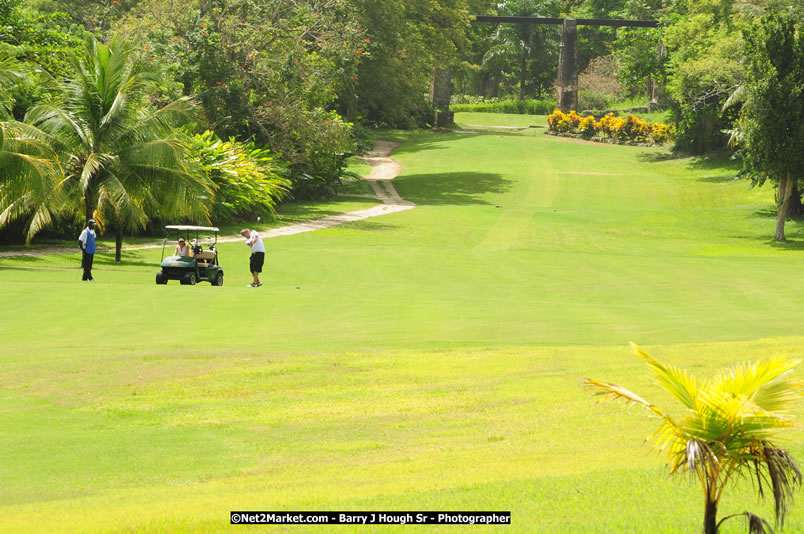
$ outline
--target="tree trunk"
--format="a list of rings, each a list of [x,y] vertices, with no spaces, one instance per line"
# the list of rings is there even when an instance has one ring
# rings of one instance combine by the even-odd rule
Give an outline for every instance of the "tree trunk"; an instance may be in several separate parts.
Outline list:
[[[90,192],[88,190],[84,198],[85,208],[85,222],[89,220],[94,218],[94,213],[95,209],[94,200]]]
[[[782,178],[779,183],[779,198],[780,202],[778,206],[776,229],[774,237],[774,240],[781,241],[785,241],[784,226],[786,217],[787,217],[795,182],[788,170],[787,176]]]
[[[711,500],[707,497],[705,506],[704,525],[703,534],[718,534],[717,516],[717,502]]]
[[[520,82],[519,99],[520,101],[524,100],[525,96],[526,83],[527,73],[527,55],[523,53],[520,62]]]
[[[121,256],[123,237],[123,233],[122,226],[118,223],[116,226],[115,257],[115,262],[120,263],[121,261]]]

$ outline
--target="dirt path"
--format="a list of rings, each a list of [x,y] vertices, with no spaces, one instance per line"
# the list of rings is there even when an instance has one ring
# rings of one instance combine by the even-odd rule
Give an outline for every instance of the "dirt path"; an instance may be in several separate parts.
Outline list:
[[[361,158],[372,167],[371,173],[365,178],[376,195],[355,195],[360,197],[377,199],[382,205],[366,209],[321,218],[264,231],[260,234],[264,239],[297,234],[328,228],[346,223],[398,212],[414,208],[415,204],[401,198],[392,183],[393,179],[401,173],[401,165],[388,156],[399,144],[387,141],[375,141],[373,150]],[[4,251],[0,252],[0,257],[23,256],[38,256],[52,254],[77,253],[77,248],[53,247],[43,249]],[[123,248],[125,250],[137,250],[163,247],[163,241]],[[218,242],[233,242],[242,240],[241,235],[219,237]],[[106,247],[104,251],[112,250]]]

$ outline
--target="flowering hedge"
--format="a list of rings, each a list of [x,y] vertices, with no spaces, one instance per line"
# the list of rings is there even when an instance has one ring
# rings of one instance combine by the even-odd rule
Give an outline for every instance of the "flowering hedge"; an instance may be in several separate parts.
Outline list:
[[[609,138],[619,142],[637,142],[661,144],[674,140],[675,134],[675,127],[660,123],[651,123],[630,114],[626,118],[616,117],[613,113],[609,113],[598,121],[591,115],[584,117],[580,116],[574,110],[565,114],[556,108],[548,117],[549,131],[561,135],[577,135],[589,139],[596,137]]]

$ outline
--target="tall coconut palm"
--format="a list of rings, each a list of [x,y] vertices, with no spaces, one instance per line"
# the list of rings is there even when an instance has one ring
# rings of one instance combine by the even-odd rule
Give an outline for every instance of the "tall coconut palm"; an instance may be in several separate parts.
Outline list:
[[[61,83],[62,101],[57,104],[41,104],[30,110],[25,119],[32,135],[44,140],[57,152],[64,175],[59,184],[59,199],[65,198],[87,218],[97,218],[101,225],[114,227],[117,235],[116,258],[119,262],[123,231],[128,229],[141,228],[152,214],[208,221],[208,203],[204,200],[211,195],[210,184],[202,173],[194,172],[185,144],[175,130],[191,118],[194,106],[188,98],[182,98],[156,110],[146,100],[157,80],[140,64],[132,61],[132,48],[116,41],[107,46],[92,39],[71,63],[70,77]],[[36,211],[54,213],[64,208],[63,204],[47,201],[34,208],[20,199],[6,200],[6,218],[0,218],[0,224],[18,216]],[[29,225],[29,237],[44,228],[45,218]]]
[[[663,421],[654,435],[658,448],[669,447],[667,463],[671,474],[689,472],[700,481],[705,496],[704,534],[717,534],[722,523],[731,517],[744,516],[748,519],[750,532],[761,533],[771,529],[766,521],[748,512],[717,520],[718,506],[724,490],[733,479],[745,474],[755,480],[759,495],[763,497],[768,487],[772,492],[775,503],[776,522],[783,523],[788,504],[795,486],[801,485],[802,475],[792,457],[771,441],[779,431],[793,426],[790,417],[795,402],[799,399],[801,384],[793,379],[792,370],[800,362],[775,358],[751,364],[738,365],[722,371],[713,378],[700,383],[685,371],[661,363],[632,343],[635,353],[649,364],[659,384],[684,405],[684,413],[675,418],[633,392],[619,386],[587,379],[585,383],[590,390],[606,399],[620,400],[648,408]]]

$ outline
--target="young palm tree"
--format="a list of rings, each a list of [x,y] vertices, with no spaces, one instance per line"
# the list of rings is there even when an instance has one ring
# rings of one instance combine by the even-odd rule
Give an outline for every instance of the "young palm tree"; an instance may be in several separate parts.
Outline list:
[[[636,394],[620,386],[587,379],[586,386],[596,394],[610,400],[622,399],[629,404],[638,404],[652,411],[662,419],[662,424],[653,436],[659,449],[669,445],[668,464],[671,474],[689,472],[700,481],[705,497],[704,534],[717,534],[721,524],[730,517],[743,516],[749,520],[749,532],[762,533],[770,530],[768,523],[747,511],[717,520],[718,505],[728,483],[737,476],[747,475],[756,481],[759,495],[763,497],[767,488],[772,489],[777,523],[783,524],[786,511],[795,485],[801,485],[802,476],[792,457],[772,442],[778,431],[793,426],[790,417],[793,406],[800,396],[800,383],[793,379],[792,371],[799,362],[776,358],[751,364],[739,365],[722,371],[710,380],[700,383],[685,371],[664,365],[632,343],[635,353],[650,365],[659,384],[684,405],[685,410],[681,418],[675,418]]]
[[[101,224],[112,225],[117,233],[116,260],[120,260],[123,231],[144,226],[150,214],[189,218],[199,221],[208,221],[208,206],[205,200],[211,196],[211,188],[203,173],[194,172],[185,144],[175,130],[191,118],[194,104],[185,97],[155,111],[145,100],[157,79],[131,58],[132,48],[115,41],[108,46],[93,40],[88,41],[85,50],[72,61],[70,78],[61,83],[62,102],[57,105],[45,104],[34,107],[25,118],[31,136],[44,140],[60,155],[59,162],[64,171],[63,179],[59,182],[58,195],[35,206],[23,197],[13,198],[4,197],[7,216],[0,219],[0,225],[15,217],[33,213],[56,213],[65,206],[55,199],[67,198],[76,207],[81,206],[85,219],[94,218]],[[29,238],[44,226],[42,222],[29,224]]]

